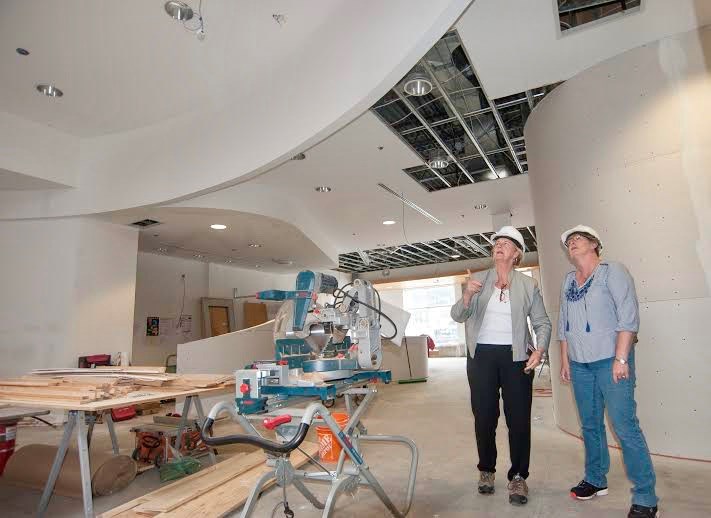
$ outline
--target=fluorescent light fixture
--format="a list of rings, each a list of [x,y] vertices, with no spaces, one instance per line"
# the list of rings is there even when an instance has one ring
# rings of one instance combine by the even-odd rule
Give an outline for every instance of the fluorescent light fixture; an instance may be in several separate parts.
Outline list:
[[[204,255],[200,254],[195,254],[194,257],[198,259],[200,259],[204,258]]]
[[[458,254],[454,254],[450,256],[453,259],[457,259],[461,257],[462,256]]]
[[[435,217],[425,210],[407,198],[400,194],[394,191],[386,185],[382,183],[378,183],[378,186],[384,190],[397,198],[414,210],[415,210],[424,216],[431,221],[437,224],[443,224],[443,222]]]
[[[429,78],[424,73],[414,73],[406,81],[403,87],[405,93],[411,96],[423,96],[428,94],[432,91],[433,85]]]
[[[385,225],[394,225],[396,222],[393,220],[383,220],[382,224]]]
[[[37,84],[36,87],[37,91],[49,97],[59,97],[63,96],[63,92],[59,89],[54,86],[49,84]]]
[[[160,247],[156,249],[158,253],[163,253],[167,252],[167,248],[164,247]]]
[[[367,266],[369,266],[371,262],[369,257],[368,254],[360,249],[358,249],[358,253],[363,263]]]
[[[227,226],[223,224],[212,224],[210,227],[215,230],[223,230],[227,228]]]
[[[249,247],[254,248],[260,248],[264,245],[257,243],[251,243],[250,242]]]

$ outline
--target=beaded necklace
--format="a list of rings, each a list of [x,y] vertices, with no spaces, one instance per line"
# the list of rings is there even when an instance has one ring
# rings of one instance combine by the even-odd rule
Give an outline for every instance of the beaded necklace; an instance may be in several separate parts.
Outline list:
[[[587,315],[586,295],[591,285],[594,278],[594,272],[584,283],[579,289],[578,287],[574,275],[565,293],[567,303],[578,301],[583,298],[586,317],[586,326],[585,330],[589,333],[591,329]],[[566,323],[566,331],[570,331],[569,321],[567,318]],[[568,311],[566,311],[567,315]]]

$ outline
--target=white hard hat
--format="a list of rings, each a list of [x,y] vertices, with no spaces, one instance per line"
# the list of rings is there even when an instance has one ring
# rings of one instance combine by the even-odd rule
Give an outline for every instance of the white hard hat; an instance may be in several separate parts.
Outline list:
[[[589,235],[593,237],[597,240],[599,250],[603,249],[599,233],[591,227],[583,225],[578,225],[570,229],[569,229],[562,233],[561,238],[563,245],[567,247],[566,242],[569,236],[576,233]]]
[[[502,237],[508,238],[514,241],[518,245],[521,250],[525,252],[526,248],[524,239],[522,235],[515,227],[511,226],[504,226],[496,233],[492,237],[492,241]]]

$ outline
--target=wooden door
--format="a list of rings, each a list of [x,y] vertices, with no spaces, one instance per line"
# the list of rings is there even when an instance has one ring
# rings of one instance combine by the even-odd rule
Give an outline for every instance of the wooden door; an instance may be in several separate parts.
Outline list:
[[[252,327],[263,323],[268,320],[266,303],[252,303],[246,302],[244,305],[244,312],[245,328]]]
[[[227,307],[219,306],[209,306],[209,312],[211,328],[211,336],[217,336],[230,332],[229,315]]]

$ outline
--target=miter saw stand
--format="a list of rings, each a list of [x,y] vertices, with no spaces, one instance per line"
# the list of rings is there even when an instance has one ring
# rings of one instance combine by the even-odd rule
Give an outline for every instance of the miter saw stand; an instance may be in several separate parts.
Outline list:
[[[360,419],[378,392],[373,384],[365,388],[346,388],[343,393],[349,419],[342,431],[327,408],[320,402],[312,402],[305,409],[281,408],[262,414],[242,415],[232,403],[222,402],[213,407],[203,425],[203,440],[210,446],[241,443],[255,445],[262,448],[267,455],[267,464],[271,469],[258,479],[245,503],[240,518],[247,518],[252,516],[264,485],[273,478],[283,491],[284,516],[290,518],[295,515],[286,502],[286,487],[292,485],[312,504],[318,509],[323,510],[322,518],[331,517],[337,498],[341,493],[354,494],[359,487],[370,487],[395,518],[404,518],[409,511],[413,499],[418,459],[418,451],[415,443],[406,437],[387,435],[369,435]],[[373,474],[362,456],[361,444],[367,442],[402,443],[410,449],[411,457],[405,506],[401,509],[397,508]],[[326,424],[342,448],[335,470],[329,471],[313,459],[324,471],[313,472],[297,469],[290,462],[290,454],[303,442],[312,423]],[[215,419],[225,410],[248,433],[219,437],[210,437],[209,433]],[[330,483],[331,487],[325,502],[321,502],[306,486],[305,482]],[[255,420],[260,420],[266,428],[275,430],[279,443],[265,439],[251,423]],[[300,419],[297,424],[291,423],[294,418]],[[361,398],[358,406],[355,400]]]

